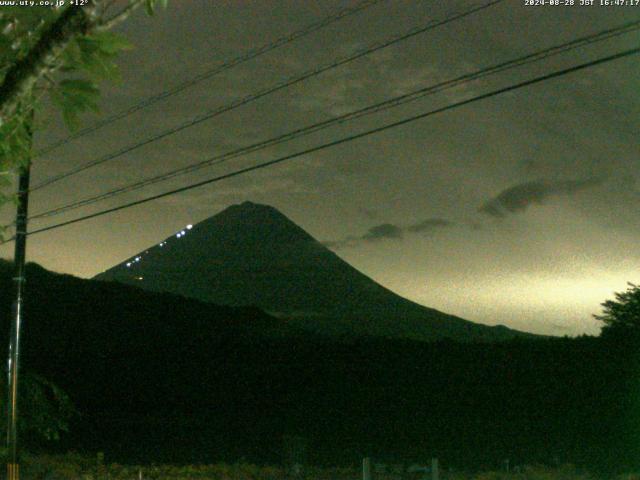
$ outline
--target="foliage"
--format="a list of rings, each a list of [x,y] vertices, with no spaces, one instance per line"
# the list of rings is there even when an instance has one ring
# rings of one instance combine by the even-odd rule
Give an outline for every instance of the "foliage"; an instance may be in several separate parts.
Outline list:
[[[508,457],[512,466],[536,462],[568,462],[593,470],[618,473],[640,468],[640,366],[637,344],[593,337],[528,339],[499,343],[416,342],[366,338],[335,340],[292,330],[276,337],[269,334],[283,323],[256,310],[222,307],[173,295],[148,292],[132,286],[57,275],[31,264],[26,267],[30,294],[24,310],[30,328],[21,347],[24,363],[64,388],[83,414],[83,427],[69,437],[70,447],[104,451],[107,458],[127,462],[234,462],[277,463],[286,458],[283,437],[294,435],[307,438],[309,463],[348,465],[367,454],[411,460],[437,454],[444,467],[488,470]],[[0,319],[11,307],[11,265],[0,262]]]
[[[119,76],[115,60],[119,53],[131,46],[121,36],[107,31],[120,21],[125,20],[136,7],[143,5],[151,15],[158,5],[166,6],[166,0],[128,0],[117,12],[112,11],[118,3],[92,0],[86,8],[87,21],[70,32],[68,41],[60,41],[59,31],[73,9],[82,13],[79,7],[70,6],[68,1],[66,8],[40,7],[3,7],[0,11],[0,91],[5,94],[0,100],[0,110],[13,101],[17,105],[9,114],[0,116],[0,207],[13,197],[2,192],[10,185],[9,177],[27,163],[30,158],[32,127],[31,114],[41,108],[43,96],[48,94],[53,102],[60,110],[65,123],[72,129],[78,126],[78,115],[87,111],[97,111],[99,94],[97,83],[102,80],[117,80]],[[29,87],[27,92],[6,93],[15,82],[18,77]],[[28,83],[23,80],[30,76]]]
[[[591,478],[588,474],[579,472],[573,465],[568,464],[553,468],[539,465],[531,466],[527,465],[510,472],[502,471],[496,471],[484,472],[473,476],[473,480],[590,480]],[[469,476],[455,477],[461,480],[465,477],[468,480]]]
[[[72,453],[64,455],[48,455],[30,456],[25,459],[23,470],[33,480],[47,479],[52,480],[80,479],[87,480],[99,480],[106,478],[113,480],[129,480],[141,477],[146,480],[286,480],[293,478],[300,480],[351,480],[361,477],[361,472],[358,467],[344,468],[329,468],[305,467],[299,475],[294,477],[291,472],[284,468],[276,466],[261,466],[249,464],[222,464],[200,465],[128,465],[110,464],[104,465],[97,459]],[[451,472],[444,469],[439,476],[444,480],[591,480],[591,475],[580,472],[571,464],[553,468],[542,466],[524,466],[517,471],[489,471],[478,473]],[[375,476],[376,480],[421,480],[411,474],[378,472]],[[638,476],[626,475],[619,480],[636,480]]]
[[[78,414],[68,395],[55,384],[36,374],[26,374],[21,377],[19,388],[19,408],[20,420],[18,425],[20,437],[39,443],[59,440],[61,434],[68,431],[70,421]],[[2,402],[2,409],[0,413],[0,428],[3,432],[6,427],[6,402]],[[0,383],[1,390],[4,399],[6,389],[6,377],[2,375]]]
[[[114,60],[121,51],[130,48],[129,43],[120,36],[109,32],[98,32],[91,35],[80,36],[71,43],[63,53],[61,71],[65,75],[51,91],[52,100],[60,109],[66,124],[71,128],[79,127],[78,114],[89,110],[97,112],[98,106],[99,90],[95,82],[102,79],[116,81],[120,79],[119,72]]]
[[[161,7],[166,8],[168,3],[168,0],[145,0],[145,8],[148,14],[150,15],[154,15],[155,9],[156,11],[158,5],[163,6]]]
[[[604,323],[602,330],[603,335],[616,334],[637,334],[640,329],[640,286],[629,282],[627,291],[615,293],[615,300],[608,300],[601,304],[604,312],[600,315],[593,316]]]
[[[24,454],[22,460],[22,474],[27,478],[35,480],[50,480],[81,479],[87,480],[97,478],[95,467],[96,462],[90,458],[73,453],[63,455],[34,455]]]

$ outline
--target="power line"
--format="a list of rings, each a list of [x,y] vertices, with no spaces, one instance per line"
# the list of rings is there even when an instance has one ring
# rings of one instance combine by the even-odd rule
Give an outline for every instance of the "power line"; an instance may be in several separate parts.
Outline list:
[[[539,51],[442,82],[419,89],[321,122],[285,133],[270,139],[266,140],[225,153],[191,165],[149,178],[65,205],[32,215],[29,220],[51,217],[66,212],[126,193],[185,174],[189,173],[242,156],[322,130],[331,126],[389,109],[424,97],[439,92],[504,71],[527,64],[535,62],[587,45],[598,42],[631,32],[640,28],[640,21],[630,22]]]
[[[119,157],[125,154],[191,127],[222,114],[279,91],[370,54],[393,45],[440,26],[448,24],[485,9],[503,1],[504,0],[492,0],[486,3],[473,7],[462,12],[450,15],[444,19],[430,22],[423,26],[414,28],[403,34],[373,45],[349,55],[308,71],[298,76],[293,77],[215,109],[139,142],[128,146],[48,179],[32,187],[31,191],[37,190],[96,166]]]
[[[560,70],[525,81],[521,82],[442,107],[356,134],[345,137],[269,161],[258,164],[172,190],[87,215],[39,229],[28,233],[29,236],[101,216],[106,214],[125,209],[189,190],[237,176],[253,171],[269,167],[276,164],[371,135],[413,122],[418,120],[508,92],[545,81],[608,62],[640,53],[640,46],[575,66]],[[7,243],[15,238],[11,238],[1,243]]]
[[[167,98],[177,94],[195,85],[216,75],[255,58],[300,39],[344,18],[359,12],[379,3],[384,0],[364,0],[352,7],[348,7],[292,33],[245,53],[186,80],[173,87],[146,98],[125,110],[114,114],[99,121],[93,125],[80,130],[58,141],[52,143],[37,152],[35,156],[42,156],[58,148],[114,122],[127,117],[138,111]]]

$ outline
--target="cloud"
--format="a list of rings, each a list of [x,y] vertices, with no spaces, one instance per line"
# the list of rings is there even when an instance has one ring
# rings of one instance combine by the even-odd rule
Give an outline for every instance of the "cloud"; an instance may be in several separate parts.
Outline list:
[[[540,204],[550,197],[564,195],[571,195],[586,189],[600,185],[604,181],[600,178],[592,178],[585,180],[559,180],[555,181],[543,180],[539,180],[522,183],[505,189],[496,196],[492,198],[479,207],[478,211],[497,218],[503,218],[509,214],[513,214],[525,211],[531,204]]]
[[[315,86],[312,90],[298,93],[288,98],[292,105],[304,111],[319,110],[334,116],[342,115],[367,105],[370,102],[365,102],[367,91],[376,84],[361,69],[353,65],[348,65],[338,70],[333,70],[324,74],[325,81]]]
[[[403,236],[403,229],[396,225],[387,223],[379,225],[370,228],[361,238],[362,240],[367,241],[376,241],[386,239],[401,239]]]
[[[444,219],[438,218],[431,218],[433,219],[428,219],[413,225],[407,226],[406,230],[413,233],[423,233],[430,232],[436,229],[451,226],[452,222]]]
[[[323,242],[323,245],[332,248],[352,247],[365,242],[375,242],[385,240],[400,240],[404,238],[405,233],[414,234],[422,234],[429,233],[435,230],[455,225],[451,221],[440,218],[431,218],[420,222],[406,226],[401,226],[389,223],[379,224],[368,229],[367,232],[359,236],[349,236],[341,240]]]

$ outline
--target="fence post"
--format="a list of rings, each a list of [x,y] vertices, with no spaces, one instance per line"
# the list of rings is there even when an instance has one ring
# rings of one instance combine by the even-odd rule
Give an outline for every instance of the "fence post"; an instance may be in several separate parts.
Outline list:
[[[436,458],[432,458],[431,463],[431,480],[439,480],[439,470],[438,459]]]
[[[104,461],[104,452],[97,452],[96,457],[96,475],[97,479],[102,480],[106,478],[106,467]]]
[[[363,459],[363,480],[372,480],[372,466],[371,459],[370,457],[366,457],[364,458]]]

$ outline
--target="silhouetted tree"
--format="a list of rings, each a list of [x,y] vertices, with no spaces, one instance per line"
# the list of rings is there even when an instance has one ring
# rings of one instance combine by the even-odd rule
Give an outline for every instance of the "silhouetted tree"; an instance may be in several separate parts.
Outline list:
[[[602,330],[602,335],[616,334],[631,335],[634,337],[640,334],[640,286],[629,282],[627,291],[615,293],[615,300],[608,300],[601,304],[603,308],[603,314],[593,316],[604,323]]]
[[[78,413],[68,395],[58,386],[45,378],[35,374],[28,373],[23,376],[19,392],[20,417],[19,426],[19,433],[30,445],[59,440],[62,433],[69,432],[69,423]],[[3,403],[0,409],[0,429],[5,430],[6,414],[6,404]],[[0,393],[5,396],[6,378],[0,374]],[[5,451],[0,448],[0,456]]]

